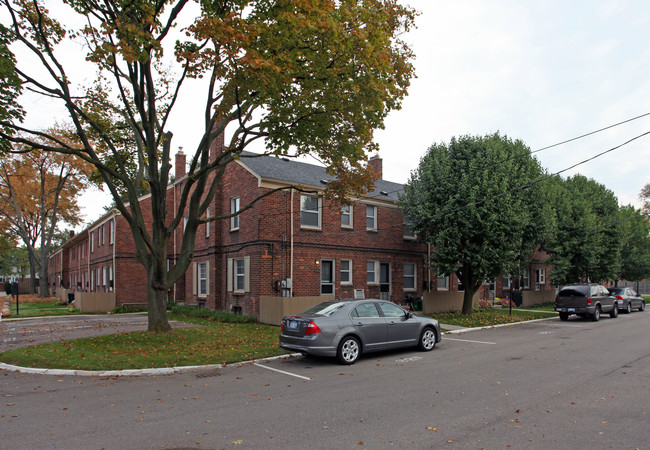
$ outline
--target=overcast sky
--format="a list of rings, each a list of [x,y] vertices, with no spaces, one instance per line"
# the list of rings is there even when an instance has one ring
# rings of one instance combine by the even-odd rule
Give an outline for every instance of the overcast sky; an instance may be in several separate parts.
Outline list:
[[[415,51],[416,77],[401,110],[392,112],[376,137],[381,149],[385,179],[405,183],[429,146],[436,142],[449,142],[451,137],[467,134],[481,135],[497,131],[525,142],[533,151],[650,112],[650,5],[645,1],[549,1],[461,0],[457,1],[411,0],[406,2],[422,13],[417,20],[418,27],[405,37]],[[614,192],[620,203],[639,206],[638,195],[642,187],[650,181],[650,135],[565,172],[564,176],[580,173],[601,183]],[[577,141],[536,153],[543,166],[551,172],[557,172],[623,143],[650,130],[650,115]],[[172,123],[175,147],[182,146],[187,154],[197,145],[196,113],[187,95]],[[86,195],[83,200],[88,221],[98,218],[109,198]]]

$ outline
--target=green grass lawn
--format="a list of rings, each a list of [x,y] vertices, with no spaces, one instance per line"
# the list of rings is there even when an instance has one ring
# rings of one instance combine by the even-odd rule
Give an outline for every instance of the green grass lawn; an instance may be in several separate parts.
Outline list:
[[[170,333],[157,335],[146,332],[135,332],[53,343],[32,347],[16,349],[0,354],[0,361],[10,364],[26,367],[90,370],[117,370],[231,363],[288,353],[278,346],[279,327],[257,324],[243,324],[221,323],[203,319],[170,315],[170,319],[194,323],[200,327],[177,329]]]
[[[10,304],[11,317],[16,318],[62,315],[68,315],[79,314],[80,312],[72,308],[70,311],[67,304],[63,304],[53,299],[50,299],[46,301],[34,301],[33,297],[25,296],[19,296],[18,304],[14,298]]]
[[[547,311],[532,312],[528,311],[520,311],[516,309],[512,310],[511,316],[508,309],[480,309],[473,311],[472,316],[465,316],[458,312],[439,313],[431,315],[442,324],[454,325],[468,327],[480,327],[519,322],[524,321],[553,317],[554,313]]]

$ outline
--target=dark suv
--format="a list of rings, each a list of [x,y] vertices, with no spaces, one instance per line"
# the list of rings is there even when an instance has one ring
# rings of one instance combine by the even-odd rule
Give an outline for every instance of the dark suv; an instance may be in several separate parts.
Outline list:
[[[555,304],[555,310],[559,312],[559,316],[562,321],[568,320],[569,315],[574,314],[584,318],[588,317],[595,321],[599,320],[601,313],[609,313],[611,318],[616,318],[618,315],[618,305],[617,300],[603,285],[591,284],[578,284],[568,285],[562,288],[556,297]]]

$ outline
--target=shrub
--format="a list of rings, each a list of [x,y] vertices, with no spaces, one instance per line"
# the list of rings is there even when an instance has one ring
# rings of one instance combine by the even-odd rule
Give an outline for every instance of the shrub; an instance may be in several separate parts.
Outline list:
[[[112,314],[121,314],[130,313],[143,312],[147,311],[147,307],[145,306],[131,305],[120,305],[122,306],[117,306],[112,310]]]
[[[479,301],[479,307],[482,308],[492,308],[492,306],[490,302],[486,300],[483,300]]]
[[[225,311],[214,311],[203,308],[200,309],[194,306],[186,305],[175,305],[170,310],[171,313],[184,316],[195,317],[207,319],[225,323],[256,323],[257,319],[253,316],[236,314]]]

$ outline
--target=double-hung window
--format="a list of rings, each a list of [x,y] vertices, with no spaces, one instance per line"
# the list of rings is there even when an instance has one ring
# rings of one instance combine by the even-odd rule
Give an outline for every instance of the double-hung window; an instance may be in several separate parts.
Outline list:
[[[250,256],[244,256],[246,257],[229,258],[227,262],[227,288],[228,292],[233,292],[238,294],[242,294],[250,291]]]
[[[198,293],[197,291],[198,296],[207,296],[208,292],[208,262],[199,262],[197,265],[197,285]]]
[[[367,261],[367,284],[378,284],[378,281],[379,282],[377,273],[378,271],[378,265],[377,261]]]
[[[235,291],[239,291],[243,292],[245,288],[245,278],[246,274],[245,269],[245,259],[234,259],[234,285]]]
[[[344,228],[353,228],[353,209],[351,205],[343,205],[341,211],[341,227]]]
[[[318,197],[305,195],[301,195],[300,202],[300,213],[301,227],[306,228],[316,228],[320,229],[321,225],[321,199]]]
[[[236,197],[231,199],[231,214],[236,214],[241,208],[241,201],[240,197]],[[231,230],[238,230],[240,226],[240,215],[236,215],[231,218]]]
[[[340,283],[343,285],[348,285],[352,284],[352,260],[345,259],[340,261]]]
[[[414,263],[404,263],[403,267],[404,287],[404,291],[412,291],[416,290],[417,274],[417,265]]]
[[[211,222],[209,220],[211,216],[210,215],[210,208],[207,208],[206,211],[206,215],[205,232],[205,236],[207,239],[210,235],[210,224]]]
[[[366,229],[369,230],[377,230],[377,207],[373,205],[366,205]]]
[[[448,290],[449,288],[449,276],[443,275],[438,275],[437,278],[437,289],[440,290]]]
[[[411,222],[405,221],[403,225],[403,238],[407,240],[413,240],[417,238],[415,231],[413,230],[413,226]]]

